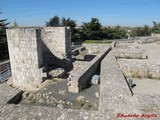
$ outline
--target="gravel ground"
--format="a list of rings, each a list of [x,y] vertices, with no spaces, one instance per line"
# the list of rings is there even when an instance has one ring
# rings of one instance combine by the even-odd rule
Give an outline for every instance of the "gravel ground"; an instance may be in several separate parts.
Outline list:
[[[79,109],[94,110],[98,110],[99,98],[99,85],[93,85],[89,88],[77,94],[68,92],[67,80],[63,79],[58,82],[54,81],[52,83],[51,81],[49,85],[40,90],[35,92],[25,93],[24,92],[23,98],[20,104],[27,104],[34,105],[32,104],[39,105],[47,106],[64,108]]]

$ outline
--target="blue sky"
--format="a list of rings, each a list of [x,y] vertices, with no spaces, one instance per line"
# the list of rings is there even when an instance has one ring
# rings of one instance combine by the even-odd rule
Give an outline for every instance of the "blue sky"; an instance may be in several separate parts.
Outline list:
[[[17,23],[22,26],[44,26],[46,21],[47,21],[52,17],[55,15],[59,15],[59,17],[69,17],[72,19],[76,20],[77,24],[80,25],[84,22],[88,22],[93,17],[98,17],[103,26],[104,24],[105,26],[112,25],[133,26],[141,26],[145,24],[152,25],[152,21],[160,22],[160,0],[0,0],[0,8],[3,13],[4,14],[0,14],[0,19],[3,18],[7,18],[12,25],[15,19]]]

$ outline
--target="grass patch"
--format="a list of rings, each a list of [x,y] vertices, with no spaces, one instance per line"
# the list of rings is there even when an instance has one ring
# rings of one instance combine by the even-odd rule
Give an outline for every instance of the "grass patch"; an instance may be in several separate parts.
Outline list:
[[[85,104],[85,101],[81,100],[80,101],[78,100],[74,100],[73,102],[73,106],[70,107],[74,109],[78,109],[78,110],[82,108]]]
[[[82,43],[86,43],[90,44],[94,43],[99,44],[111,44],[112,42],[113,41],[103,40],[86,40]]]

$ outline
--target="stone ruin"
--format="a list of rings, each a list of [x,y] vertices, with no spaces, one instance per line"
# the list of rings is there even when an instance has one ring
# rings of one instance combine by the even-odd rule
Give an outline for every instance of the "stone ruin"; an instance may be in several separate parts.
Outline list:
[[[86,45],[81,48],[78,48],[71,51],[71,35],[70,28],[66,27],[39,27],[32,28],[29,27],[25,28],[16,28],[8,29],[7,32],[8,45],[9,49],[10,58],[12,75],[11,84],[15,87],[25,90],[30,90],[28,91],[36,90],[43,81],[48,78],[54,78],[54,76],[57,76],[55,70],[60,71],[59,73],[65,71],[69,72],[68,83],[68,91],[74,93],[78,93],[82,90],[86,88],[90,84],[90,80],[97,70],[100,65],[100,62],[106,55],[110,50],[110,46],[103,46],[107,49],[102,50],[101,46],[90,46]],[[79,58],[80,61],[73,62],[72,55],[75,56],[80,53],[85,50],[88,52]],[[80,68],[75,66],[81,66]],[[86,49],[87,46],[87,51]]]
[[[133,40],[133,44],[128,44],[128,40],[112,43],[112,50],[109,45],[85,45],[89,48],[90,55],[97,55],[92,61],[75,61],[73,64],[78,66],[77,68],[74,66],[72,72],[70,72],[71,78],[69,90],[77,93],[86,83],[86,81],[81,81],[88,78],[89,74],[93,76],[95,68],[96,70],[98,65],[100,68],[100,86],[98,94],[93,94],[94,96],[98,95],[98,110],[70,109],[64,109],[60,106],[54,107],[48,106],[54,103],[43,106],[44,103],[38,105],[31,103],[31,106],[20,103],[11,100],[17,99],[17,94],[20,98],[31,94],[19,93],[16,88],[11,88],[8,91],[8,87],[4,85],[7,89],[1,88],[1,96],[0,103],[1,110],[0,115],[0,119],[29,119],[58,119],[69,120],[73,119],[78,120],[111,120],[120,119],[121,112],[127,115],[134,113],[139,115],[139,118],[131,118],[132,119],[160,119],[160,96],[159,91],[158,80],[152,80],[156,75],[158,76],[160,72],[159,59],[154,61],[158,64],[146,64],[148,60],[152,60],[147,52],[143,50],[144,44],[153,43],[159,49],[157,44],[160,39],[152,37],[143,37],[141,38],[135,38],[138,40]],[[72,69],[72,63],[69,59],[71,55],[70,42],[70,29],[61,27],[59,28],[20,28],[7,30],[7,34],[10,53],[10,57],[12,70],[13,83],[19,87],[25,87],[27,90],[31,87],[36,87],[47,75],[48,71],[48,67],[52,65],[62,67],[67,70]],[[139,70],[138,74],[145,73],[142,77],[146,77],[145,74],[149,72],[152,84],[146,87],[141,83],[140,79],[135,88],[131,88],[128,82],[127,76],[124,70],[131,72],[134,70]],[[48,100],[49,91],[47,90],[45,94],[35,94],[40,97],[41,95]],[[145,89],[141,92],[137,92],[136,89],[139,86]],[[83,47],[74,52],[76,53],[82,51]],[[157,88],[153,92],[151,88]],[[84,99],[82,95],[78,98]],[[147,72],[143,71],[147,67]],[[130,120],[130,116],[125,118]],[[154,57],[157,59],[158,54]],[[76,96],[80,94],[72,94]],[[89,96],[92,94],[87,94],[85,95]],[[137,48],[137,43],[140,44]],[[61,49],[61,44],[64,47]],[[9,95],[14,94],[14,97]],[[134,69],[139,67],[141,69]],[[61,94],[64,92],[60,90]],[[17,104],[15,106],[11,103]],[[80,67],[78,63],[78,62],[80,62]],[[55,93],[55,90],[51,90]],[[149,91],[147,93],[143,91]]]
[[[72,68],[72,62],[70,61],[71,55],[71,35],[70,28],[66,27],[42,27],[44,28],[38,27],[33,28],[27,27],[29,28],[17,28],[7,29],[7,36],[9,52],[11,65],[12,77],[12,85],[19,88],[27,90],[31,90],[35,88],[48,76],[47,72],[50,70],[48,66],[54,66],[63,68],[66,70],[68,70]]]

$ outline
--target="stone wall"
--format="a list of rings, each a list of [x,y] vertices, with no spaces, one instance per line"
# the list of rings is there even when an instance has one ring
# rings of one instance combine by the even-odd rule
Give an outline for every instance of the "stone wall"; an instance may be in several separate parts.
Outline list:
[[[125,76],[129,77],[142,78],[160,79],[160,64],[158,63],[145,61],[143,60],[137,60],[137,61],[129,59],[125,60],[127,59],[119,59],[118,61],[119,65],[123,72]]]
[[[18,87],[24,89],[30,90],[37,87],[43,80],[43,77],[47,77],[45,73],[43,73],[43,69],[47,63],[45,62],[48,61],[52,61],[52,63],[58,63],[63,66],[65,63],[65,59],[66,57],[67,59],[71,52],[70,51],[70,29],[65,27],[48,27],[44,28],[23,28],[7,29],[7,36],[9,51],[11,65],[12,75],[12,80],[13,86]],[[51,55],[53,56],[52,58],[54,59],[50,59],[50,57],[44,56],[44,53],[46,53],[46,51]]]
[[[41,36],[42,40],[47,47],[51,52],[53,54],[57,57],[61,59],[68,58],[70,58],[71,55],[68,53],[71,53],[71,49],[70,44],[71,46],[71,42],[70,38],[71,40],[70,28],[62,27],[45,27],[43,28],[42,28],[41,32]],[[46,49],[43,45],[44,50],[46,50]]]
[[[72,77],[68,79],[68,88],[69,92],[76,93],[80,92],[80,91],[85,89],[90,83],[90,81],[92,77],[95,73],[100,65],[101,60],[106,56],[111,49],[109,45],[93,44],[95,45],[90,46],[90,47],[86,45],[89,49],[86,50],[88,50],[90,54],[96,54],[97,52],[97,55],[92,61],[88,62],[81,62],[80,65],[81,63],[80,67],[77,68],[79,69],[75,69],[78,67],[74,67],[73,72],[70,73]],[[95,49],[93,50],[92,48],[94,47]],[[102,48],[106,47],[105,48],[105,49]]]
[[[113,52],[116,58],[120,58],[131,59],[147,59],[147,57],[148,57],[145,49],[142,49],[138,47],[138,44],[132,43],[116,43],[114,49],[113,47]]]
[[[156,34],[154,33],[150,36],[155,37],[160,37],[160,34]]]
[[[69,27],[43,27],[45,28],[41,28],[41,32],[42,46],[42,53],[44,64],[48,66],[53,66],[60,67],[68,71],[71,69],[72,69],[72,64],[70,60],[71,56],[71,32]]]
[[[22,89],[28,88],[32,88],[41,83],[42,79],[42,70],[41,68],[43,64],[42,55],[41,43],[40,34],[40,30],[35,28],[19,28],[17,29],[8,29],[7,32],[8,43],[9,51],[11,66],[12,73],[13,83],[14,86],[24,88]]]
[[[118,66],[117,61],[114,55],[111,50],[104,58],[101,63],[101,68],[100,83],[100,99],[99,104],[100,102],[99,109],[98,113],[99,112],[98,116],[103,116],[102,120],[106,120],[107,118],[111,120],[115,120],[119,119],[117,116],[118,113],[126,113],[124,114],[136,113],[140,114],[141,112],[136,108],[137,106],[135,101],[129,88],[127,81],[126,81],[124,76],[121,71],[121,70]]]

